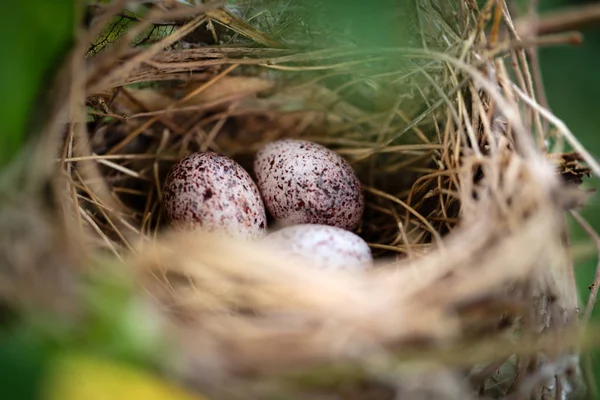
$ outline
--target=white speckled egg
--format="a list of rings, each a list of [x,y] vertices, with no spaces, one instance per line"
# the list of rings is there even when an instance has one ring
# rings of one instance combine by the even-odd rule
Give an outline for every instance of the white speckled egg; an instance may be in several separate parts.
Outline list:
[[[370,249],[364,240],[352,232],[339,228],[326,225],[308,224],[302,224],[283,228],[269,235],[264,239],[266,243],[284,254],[288,254],[295,260],[309,264],[317,268],[329,270],[346,270],[361,271],[372,267],[372,257]]]
[[[271,215],[285,225],[304,224],[304,223],[329,225],[351,230],[356,227],[362,216],[364,208],[364,201],[360,181],[351,167],[340,155],[321,145],[304,140],[284,139],[267,144],[257,153],[254,164],[254,169],[257,179],[257,183],[267,209]]]
[[[167,215],[174,227],[180,230],[188,228],[201,228],[210,231],[219,230],[236,237],[255,238],[263,236],[266,231],[266,212],[259,191],[249,174],[238,164],[228,157],[211,152],[194,153],[184,158],[174,165],[168,174],[164,184],[164,204]]]

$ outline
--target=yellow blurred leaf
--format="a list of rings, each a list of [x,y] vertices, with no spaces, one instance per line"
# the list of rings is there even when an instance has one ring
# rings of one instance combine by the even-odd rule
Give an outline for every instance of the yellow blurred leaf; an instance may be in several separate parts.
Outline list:
[[[194,395],[178,387],[172,385],[151,374],[124,364],[99,359],[81,355],[71,355],[61,357],[51,364],[51,368],[42,388],[42,400],[103,400],[107,399],[116,400],[142,399],[147,400],[208,400],[204,397]]]

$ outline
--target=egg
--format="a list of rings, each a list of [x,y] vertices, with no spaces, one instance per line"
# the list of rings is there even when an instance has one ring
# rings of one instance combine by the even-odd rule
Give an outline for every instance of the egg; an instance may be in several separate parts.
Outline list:
[[[311,224],[301,224],[299,225],[285,227],[265,237],[264,242],[275,250],[291,257],[286,260],[300,262],[321,269],[334,270],[364,271],[372,266],[372,257],[370,249],[366,242],[359,236],[345,229],[325,225]]]
[[[232,159],[213,152],[192,153],[174,165],[169,172],[164,183],[164,204],[167,216],[175,229],[200,228],[209,231],[221,231],[235,237],[256,238],[264,236],[267,224],[265,208],[256,185],[248,173]]]
[[[259,188],[268,212],[277,220],[285,225],[291,225],[308,223],[329,225],[351,230],[356,227],[362,216],[364,208],[364,201],[360,182],[351,166],[339,155],[326,147],[309,141],[293,139],[284,139],[269,143],[258,151],[254,161],[254,170]]]

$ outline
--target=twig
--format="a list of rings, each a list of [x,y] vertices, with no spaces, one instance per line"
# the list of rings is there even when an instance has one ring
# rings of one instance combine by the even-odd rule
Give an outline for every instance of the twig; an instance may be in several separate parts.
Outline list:
[[[585,310],[583,314],[582,321],[586,324],[590,321],[600,287],[600,259],[597,264],[594,280],[590,288],[590,292]],[[597,248],[599,255],[600,253],[600,237],[591,225],[576,211],[571,211],[572,216],[574,217],[579,224],[593,240]]]
[[[245,21],[224,10],[213,9],[206,11],[206,15],[211,19],[223,26],[232,30],[239,34],[250,38],[258,43],[274,48],[280,48],[282,44],[270,36],[258,30]]]
[[[537,49],[541,47],[564,45],[576,46],[583,43],[583,35],[577,31],[569,31],[560,33],[546,35],[538,37],[531,37],[509,43],[509,49]]]
[[[517,30],[521,36],[535,36],[568,31],[599,25],[600,27],[600,4],[593,4],[589,5],[574,7],[557,11],[550,14],[533,18],[528,17],[517,20],[516,25]]]
[[[58,160],[56,161],[74,162],[83,161],[114,160],[138,160],[157,159],[169,161],[177,161],[178,158],[174,156],[161,155],[151,154],[125,154],[105,155],[107,154],[100,155],[95,154],[88,156],[70,157],[63,160]]]
[[[534,90],[533,78],[532,78],[524,49],[517,50],[517,66],[520,62],[520,69],[522,69],[522,74],[525,81],[525,89],[529,94],[533,100],[536,100],[536,94]],[[531,115],[533,118],[537,129],[538,145],[540,149],[546,150],[545,142],[545,138],[539,113],[535,112],[535,110],[531,110]],[[504,14],[506,24],[511,32],[511,34],[517,39],[521,39],[516,31],[516,30],[508,9],[508,5],[506,4],[506,0],[503,0]]]
[[[545,108],[550,110],[543,82],[539,58],[538,48],[534,46],[527,48],[527,51],[532,69],[532,73],[536,92],[538,96],[540,104]],[[531,0],[529,8],[529,16],[536,24],[538,20],[537,8],[539,0]],[[543,120],[542,124],[544,132],[547,132],[548,126],[548,122]]]
[[[147,181],[151,180],[149,178],[139,173],[128,168],[110,161],[103,159],[98,159],[97,162],[108,167],[135,178]]]

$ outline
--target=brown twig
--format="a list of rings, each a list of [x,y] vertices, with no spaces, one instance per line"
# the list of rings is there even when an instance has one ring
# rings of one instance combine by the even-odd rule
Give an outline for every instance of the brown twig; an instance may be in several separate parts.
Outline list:
[[[538,96],[540,104],[547,109],[550,109],[549,106],[543,81],[538,51],[537,47],[533,46],[526,50],[528,55],[530,65],[532,69],[532,74],[535,87],[535,92]],[[539,18],[537,11],[539,0],[531,0],[529,7],[529,16],[536,24]],[[542,122],[543,131],[548,132],[548,124],[547,120]]]
[[[594,280],[590,288],[590,292],[585,310],[584,311],[582,319],[584,323],[588,323],[590,321],[600,287],[600,260],[597,265]],[[600,255],[600,237],[594,229],[578,212],[572,211],[571,214],[579,224],[593,240]]]
[[[265,33],[258,30],[245,21],[224,10],[213,9],[206,11],[206,15],[212,20],[242,35],[250,38],[258,43],[262,44],[269,47],[277,48],[281,48],[281,43]]]
[[[600,4],[593,4],[589,5],[574,7],[539,16],[536,18],[525,17],[517,21],[515,25],[520,35],[524,37],[551,34],[592,27],[596,26],[600,26]]]

